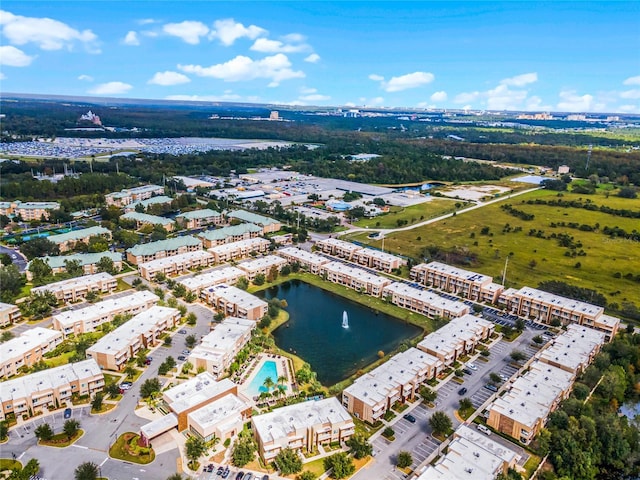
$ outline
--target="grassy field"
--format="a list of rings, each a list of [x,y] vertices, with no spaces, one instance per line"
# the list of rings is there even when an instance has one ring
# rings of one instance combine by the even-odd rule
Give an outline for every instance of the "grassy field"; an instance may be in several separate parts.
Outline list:
[[[456,210],[455,203],[464,203],[460,201],[438,198],[432,198],[431,200],[420,204],[407,207],[390,207],[390,212],[386,214],[373,218],[361,219],[352,225],[364,228],[396,228],[398,225],[397,221],[408,221],[406,225],[410,225],[446,214]]]
[[[527,205],[522,202],[532,199],[557,200],[557,192],[539,190],[420,228],[386,235],[385,250],[413,257],[421,261],[425,255],[424,248],[432,244],[446,250],[455,248],[473,261],[465,268],[493,276],[496,281],[501,279],[506,257],[510,255],[506,280],[506,286],[520,287],[527,285],[535,287],[543,280],[559,280],[573,285],[594,289],[606,296],[608,301],[619,303],[630,301],[640,306],[640,287],[638,282],[624,278],[624,274],[640,275],[640,243],[618,238],[611,238],[601,232],[605,226],[622,228],[628,232],[640,230],[640,221],[580,208],[566,208],[544,205]],[[598,206],[605,205],[612,208],[640,211],[640,199],[624,199],[612,195],[607,197],[606,192],[599,190],[595,195],[582,195],[564,192],[562,200],[590,200]],[[544,231],[543,236],[566,233],[582,244],[586,256],[569,257],[564,254],[569,250],[559,245],[557,240],[528,235],[531,229]],[[567,227],[551,227],[550,224],[560,222],[594,225],[599,223],[599,231],[590,232]],[[514,208],[536,216],[532,221],[524,221],[503,210],[499,207],[509,202]],[[380,248],[381,241],[368,238],[366,232],[348,237]],[[489,235],[480,234],[482,227],[489,227]],[[620,272],[623,278],[614,278],[615,272]],[[506,223],[513,229],[504,233]],[[516,226],[523,230],[514,233]]]

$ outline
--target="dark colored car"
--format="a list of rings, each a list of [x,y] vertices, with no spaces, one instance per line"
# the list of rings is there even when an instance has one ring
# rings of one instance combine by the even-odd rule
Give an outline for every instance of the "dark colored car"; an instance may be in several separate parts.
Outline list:
[[[496,392],[498,391],[498,389],[495,385],[491,384],[487,384],[486,383],[485,388],[491,391]]]
[[[236,480],[242,480],[244,476],[244,472],[240,471],[236,476]]]
[[[263,475],[262,480],[269,480],[269,475],[265,475],[267,474]]]
[[[403,417],[403,418],[411,423],[415,423],[416,422],[416,418],[413,416],[409,414],[405,414]]]
[[[212,464],[208,464],[210,465],[207,465],[206,470],[208,472],[213,472],[215,468],[216,467]]]
[[[230,475],[230,471],[229,467],[226,467],[224,471],[221,476],[225,479]]]
[[[469,369],[468,368],[464,368],[462,371],[463,373],[468,375],[472,375],[473,372]]]
[[[186,357],[181,355],[182,356],[178,356],[177,359],[179,361],[186,361]]]
[[[72,413],[72,412],[71,408],[66,408],[64,411],[64,417],[65,419],[69,419],[71,417]]]
[[[465,395],[467,393],[468,389],[466,387],[464,387],[462,388],[458,391],[459,396],[460,395]]]
[[[225,469],[224,467],[220,466],[219,468],[218,466],[217,472],[216,472],[218,476],[220,476],[224,473]]]
[[[182,329],[177,333],[182,334],[186,334],[187,332],[187,330],[183,329]]]

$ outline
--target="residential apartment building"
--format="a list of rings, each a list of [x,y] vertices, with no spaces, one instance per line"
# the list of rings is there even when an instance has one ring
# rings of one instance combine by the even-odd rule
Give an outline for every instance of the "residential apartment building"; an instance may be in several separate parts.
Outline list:
[[[214,285],[223,284],[234,285],[240,277],[244,276],[245,272],[236,267],[230,266],[232,267],[225,267],[191,277],[178,280],[189,292],[194,292],[199,296],[202,290]]]
[[[197,235],[202,241],[206,249],[209,248],[229,243],[259,237],[262,233],[262,228],[256,225],[250,223],[238,224],[240,225],[229,226],[217,229],[208,230]]]
[[[224,284],[218,284],[202,290],[201,297],[204,299],[217,310],[224,313],[227,316],[232,316],[257,321],[261,319],[267,314],[268,308],[268,303],[245,291],[235,287]]]
[[[388,278],[373,274],[358,267],[352,266],[337,261],[323,265],[321,271],[321,275],[326,275],[326,279],[331,282],[345,286],[373,296],[380,297],[385,286],[389,285],[393,281]]]
[[[562,369],[575,374],[580,375],[589,365],[600,351],[602,346],[606,341],[606,336],[603,332],[590,328],[574,324],[567,326],[567,330],[553,340],[552,344],[538,353],[535,357],[540,361]]]
[[[183,253],[169,257],[162,258],[138,264],[138,269],[141,276],[147,280],[151,280],[159,273],[169,276],[172,275],[179,275],[190,269],[201,267],[208,267],[214,264],[215,257],[211,253],[201,250]]]
[[[0,215],[4,215],[10,217],[20,217],[24,221],[40,220],[43,218],[48,221],[49,217],[50,211],[60,209],[60,204],[56,202],[29,202],[14,201],[10,202],[0,202]]]
[[[445,366],[450,366],[461,356],[467,354],[471,354],[482,340],[488,340],[493,333],[495,327],[493,323],[473,315],[468,314],[461,317],[454,318],[447,324],[438,330],[426,336],[417,346],[417,348],[436,357],[442,361]]]
[[[298,451],[306,451],[310,452],[322,445],[346,442],[355,432],[355,426],[352,418],[336,398],[332,397],[323,400],[309,401],[279,408],[271,412],[253,417],[252,422],[253,431],[258,444],[258,450],[260,455],[265,462],[271,462],[281,450],[288,448]]]
[[[79,242],[88,243],[91,237],[98,236],[111,240],[112,236],[111,232],[109,229],[99,226],[94,226],[92,227],[71,231],[66,233],[47,237],[48,240],[58,245],[60,252],[65,252],[74,248],[75,244]]]
[[[87,349],[86,353],[87,357],[95,360],[102,369],[121,371],[126,366],[126,362],[135,357],[140,350],[158,345],[160,335],[166,330],[174,326],[180,318],[180,313],[178,309],[158,306],[153,306],[146,310],[139,313],[122,325],[103,337],[96,343]]]
[[[317,275],[320,274],[322,266],[332,261],[324,256],[308,252],[296,247],[280,248],[276,253],[285,259],[291,264],[297,262],[305,270]]]
[[[187,415],[188,431],[207,442],[213,439],[214,437],[223,442],[234,437],[243,430],[244,424],[251,416],[252,410],[252,406],[234,394],[230,393],[192,412]]]
[[[104,388],[104,377],[95,361],[89,360],[69,364],[37,372],[30,375],[3,382],[0,391],[0,420],[4,420],[8,414],[13,413],[17,418],[23,414],[37,414],[42,412],[44,407],[55,408],[62,407],[68,404],[74,394],[92,396]]]
[[[410,348],[404,352],[395,355],[387,362],[355,380],[353,384],[344,390],[342,396],[342,405],[357,418],[373,424],[380,419],[391,406],[395,403],[414,399],[420,385],[438,375],[443,367],[443,363],[434,356],[414,348]]]
[[[210,225],[217,225],[221,224],[223,220],[222,216],[219,212],[209,209],[202,209],[183,213],[177,216],[176,217],[176,221],[180,223],[183,228],[190,229],[202,228],[202,227]]]
[[[382,297],[386,297],[390,299],[391,303],[398,306],[426,316],[430,318],[438,318],[449,319],[462,316],[470,313],[470,307],[462,302],[449,300],[427,290],[422,290],[411,286],[401,282],[394,282],[384,287]]]
[[[251,339],[252,333],[256,326],[256,321],[234,317],[228,317],[217,325],[214,330],[202,338],[201,343],[194,348],[191,352],[188,359],[196,370],[202,368],[213,375],[216,379],[223,375],[230,365],[237,354],[247,343]]]
[[[102,258],[109,258],[113,263],[114,269],[119,272],[122,268],[122,254],[118,252],[105,251],[96,253],[80,253],[62,256],[50,256],[40,257],[52,270],[53,275],[67,272],[67,262],[78,262],[83,269],[83,275],[88,275],[98,273],[98,264]],[[28,280],[33,280],[33,275],[29,269],[31,263],[30,261],[25,272]]]
[[[244,271],[246,278],[250,281],[255,280],[256,276],[261,274],[267,277],[274,267],[278,273],[283,266],[287,265],[287,261],[282,257],[274,255],[270,255],[266,256],[244,262],[238,265],[238,268]]]
[[[271,233],[279,231],[281,227],[281,223],[275,219],[243,210],[236,210],[226,214],[227,219],[232,219],[239,220],[246,223],[251,223],[259,226],[262,228],[263,234]]]
[[[497,303],[500,294],[503,288],[501,285],[493,283],[493,278],[488,276],[455,267],[439,262],[429,262],[431,263],[417,265],[412,268],[410,274],[411,279],[419,283],[453,293],[472,300],[491,303]]]
[[[128,189],[124,189],[119,192],[116,192],[105,195],[106,206],[110,206],[123,207],[132,203],[150,198],[156,195],[164,195],[164,187],[156,185],[145,185]]]
[[[314,245],[324,253],[349,260],[353,260],[354,254],[360,250],[362,250],[362,247],[349,242],[333,238],[327,238],[316,242]]]
[[[0,378],[4,378],[16,375],[21,367],[31,367],[36,363],[43,359],[44,354],[51,351],[63,342],[63,334],[57,331],[40,327],[36,327],[27,330],[18,336],[0,344]]]
[[[154,260],[193,251],[202,250],[202,243],[195,236],[179,236],[179,237],[142,244],[138,244],[126,251],[127,261],[135,265]]]
[[[263,238],[253,238],[220,245],[207,249],[215,257],[215,263],[222,263],[237,259],[248,257],[251,253],[264,253],[269,250],[270,242]]]
[[[149,214],[134,211],[123,214],[120,218],[122,219],[136,221],[136,228],[140,228],[145,225],[159,226],[163,227],[165,231],[170,232],[174,231],[174,222],[167,218]]]
[[[363,248],[354,252],[352,257],[352,261],[364,266],[389,273],[407,264],[406,260],[400,257],[381,251],[369,248]]]
[[[149,309],[159,301],[159,297],[149,291],[138,291],[126,296],[104,300],[80,309],[63,312],[53,315],[53,328],[62,332],[65,337],[70,334],[76,334],[91,332],[101,325],[106,322],[112,321],[116,315],[135,315]]]
[[[117,286],[117,280],[111,275],[105,272],[77,277],[57,282],[34,288],[30,291],[34,294],[41,294],[45,292],[49,292],[53,294],[59,302],[69,303],[84,300],[89,292],[94,292],[100,294],[106,294],[113,293]]]
[[[125,206],[124,208],[125,212],[133,212],[142,209],[145,213],[149,207],[155,205],[163,205],[170,204],[173,200],[172,198],[164,195],[156,196],[144,200],[136,201]]]
[[[19,307],[16,305],[0,302],[0,327],[6,327],[13,324],[17,323],[21,318],[21,313]]]
[[[619,327],[619,319],[604,314],[604,308],[599,306],[564,297],[529,287],[524,287],[518,290],[512,289],[505,290],[500,297],[499,302],[505,305],[508,311],[514,314],[527,317],[541,323],[550,324],[554,319],[558,319],[565,325],[573,323],[582,325],[604,331],[608,340],[614,337]]]

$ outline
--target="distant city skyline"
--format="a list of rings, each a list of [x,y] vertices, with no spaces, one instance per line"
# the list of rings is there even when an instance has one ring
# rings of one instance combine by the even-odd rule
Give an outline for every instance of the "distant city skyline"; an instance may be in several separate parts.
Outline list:
[[[4,1],[0,13],[0,83],[2,92],[149,99],[261,103],[312,106],[433,108],[448,109],[631,113],[640,114],[640,3],[636,2],[254,2],[69,2]]]

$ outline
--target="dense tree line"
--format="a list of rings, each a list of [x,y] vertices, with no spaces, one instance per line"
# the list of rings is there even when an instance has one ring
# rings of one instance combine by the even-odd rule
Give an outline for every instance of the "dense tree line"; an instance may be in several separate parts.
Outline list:
[[[536,199],[521,202],[531,205],[542,205],[565,208],[579,208],[591,211],[597,211],[611,215],[627,218],[640,218],[640,210],[626,209],[618,209],[603,205],[598,205],[594,203],[589,199],[585,201],[579,200],[566,200],[558,199],[552,200]]]
[[[605,307],[607,306],[607,301],[605,296],[592,289],[570,285],[564,282],[555,280],[541,282],[538,287],[542,290],[555,294],[581,301]]]

